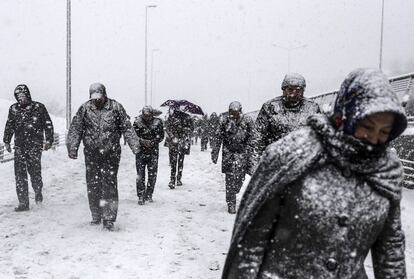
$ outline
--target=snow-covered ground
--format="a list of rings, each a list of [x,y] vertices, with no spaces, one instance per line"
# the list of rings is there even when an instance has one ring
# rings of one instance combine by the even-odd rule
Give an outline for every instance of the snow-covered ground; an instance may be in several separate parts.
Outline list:
[[[183,180],[184,186],[171,190],[167,186],[169,175],[167,148],[161,147],[159,174],[154,196],[155,203],[138,206],[137,201],[135,183],[135,160],[130,150],[124,145],[119,174],[119,213],[114,232],[105,231],[99,226],[89,226],[90,216],[86,192],[84,160],[82,154],[77,161],[68,159],[64,147],[45,152],[42,158],[45,200],[42,206],[34,205],[33,189],[30,189],[31,211],[20,213],[13,212],[13,208],[17,203],[12,162],[0,164],[1,185],[0,190],[0,278],[178,278],[220,278],[226,252],[228,248],[234,217],[226,212],[224,180],[220,172],[220,165],[210,163],[210,152],[200,152],[200,145],[192,147],[191,155],[186,156]],[[411,222],[414,215],[414,192],[405,191],[403,202],[403,223],[407,239],[407,262],[409,278],[414,278],[414,228]],[[367,271],[372,273],[371,264],[367,260]]]

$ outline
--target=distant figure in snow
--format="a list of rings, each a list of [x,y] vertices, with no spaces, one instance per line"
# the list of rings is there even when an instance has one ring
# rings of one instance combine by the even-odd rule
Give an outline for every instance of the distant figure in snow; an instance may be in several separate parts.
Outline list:
[[[222,115],[214,137],[213,145],[211,155],[212,162],[216,164],[217,162],[221,145],[223,145],[222,158],[222,171],[225,175],[226,199],[228,207],[228,211],[231,215],[236,213],[236,194],[239,193],[243,183],[247,169],[247,164],[246,164],[251,152],[249,145],[250,140],[253,135],[254,125],[253,120],[248,116],[242,114],[242,107],[240,103],[235,101],[230,103],[228,113]]]
[[[207,114],[204,114],[200,122],[200,135],[201,151],[203,151],[207,150],[207,147],[209,139],[209,123]]]
[[[136,163],[137,177],[136,184],[138,199],[138,204],[143,205],[146,201],[153,202],[152,198],[157,177],[159,152],[159,144],[164,138],[164,129],[162,120],[160,118],[154,117],[154,109],[150,106],[145,106],[142,110],[142,114],[137,117],[133,125],[135,131],[139,138],[141,148],[139,153],[136,154]],[[145,182],[146,172],[146,168],[148,173],[148,178],[147,187]]]
[[[104,85],[97,83],[93,83],[89,89],[90,99],[79,108],[73,119],[68,132],[67,141],[68,156],[72,159],[77,159],[80,142],[83,140],[86,169],[86,176],[89,204],[92,215],[91,225],[98,225],[103,221],[104,229],[113,230],[117,215],[118,203],[118,191],[117,176],[121,152],[120,139],[123,134],[134,154],[139,153],[139,140],[131,125],[129,118],[123,106],[116,101],[108,98]]]
[[[209,123],[209,127],[208,128],[210,148],[213,148],[214,144],[214,142],[217,130],[220,124],[219,121],[220,123],[219,117],[218,117],[216,112],[212,112],[214,113],[211,113],[208,123]]]
[[[168,118],[165,124],[166,126],[166,145],[169,149],[169,160],[171,169],[170,180],[168,185],[170,189],[174,189],[176,185],[177,186],[182,186],[182,181],[181,181],[184,164],[184,156],[190,154],[191,141],[191,137],[194,129],[193,121],[189,115],[174,108]]]
[[[264,103],[258,114],[255,124],[256,131],[255,136],[251,144],[254,151],[250,159],[249,166],[251,173],[257,164],[266,146],[278,140],[285,135],[293,131],[306,125],[306,121],[309,116],[321,112],[318,104],[303,97],[306,86],[305,78],[301,75],[296,73],[290,73],[285,76],[281,86],[283,95],[272,99]]]
[[[31,180],[32,187],[35,193],[35,202],[40,204],[43,200],[42,190],[43,186],[41,170],[41,162],[42,150],[47,150],[52,147],[54,136],[53,124],[46,108],[42,103],[32,101],[29,89],[25,84],[20,84],[15,88],[14,95],[17,102],[10,107],[4,133],[3,141],[6,149],[9,153],[13,151],[10,144],[14,135],[14,164],[17,196],[20,204],[15,208],[16,212],[29,210],[28,179],[28,172]]]
[[[357,69],[350,73],[343,82],[336,99],[333,114],[329,116],[318,114],[308,117],[307,126],[293,132],[267,147],[242,199],[236,218],[230,247],[222,275],[222,279],[248,278],[368,278],[364,268],[365,257],[371,252],[375,278],[406,278],[405,255],[405,238],[401,226],[401,204],[403,169],[400,161],[389,143],[400,135],[407,127],[407,120],[402,107],[386,76],[377,69]]]

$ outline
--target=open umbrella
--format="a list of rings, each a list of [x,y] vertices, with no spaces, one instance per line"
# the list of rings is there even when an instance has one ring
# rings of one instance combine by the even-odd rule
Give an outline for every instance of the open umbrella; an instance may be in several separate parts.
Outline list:
[[[168,106],[173,109],[176,110],[186,113],[190,113],[195,114],[204,115],[204,113],[201,107],[186,100],[168,100],[161,104],[161,106]]]

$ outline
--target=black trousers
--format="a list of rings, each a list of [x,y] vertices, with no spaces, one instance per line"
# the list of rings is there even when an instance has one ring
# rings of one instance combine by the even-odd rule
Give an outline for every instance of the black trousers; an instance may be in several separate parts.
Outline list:
[[[14,165],[16,185],[16,190],[19,203],[29,207],[28,182],[28,172],[31,180],[31,184],[36,196],[41,195],[43,185],[41,171],[41,160],[42,150],[39,148],[20,148],[16,147],[14,155]]]
[[[112,152],[108,154],[102,154],[98,151],[91,152],[86,150],[85,151],[86,178],[89,204],[93,220],[116,221],[118,206],[118,194],[117,175],[119,167],[120,155],[120,148],[119,151]]]
[[[171,169],[171,173],[170,177],[172,181],[176,181],[174,179],[181,180],[183,169],[184,162],[184,158],[185,156],[183,152],[179,152],[179,150],[174,148],[170,148],[169,151],[169,160]]]
[[[227,173],[225,175],[226,196],[226,201],[228,205],[236,206],[236,194],[238,194],[243,184],[244,180],[244,175]]]
[[[159,154],[158,150],[154,150],[153,152],[149,153],[145,153],[141,152],[136,155],[136,165],[137,177],[136,181],[137,195],[139,197],[147,197],[152,196],[156,182],[158,169],[158,162]],[[147,187],[145,187],[146,170],[147,168],[148,178]]]
[[[201,151],[207,150],[208,141],[208,137],[201,137]]]

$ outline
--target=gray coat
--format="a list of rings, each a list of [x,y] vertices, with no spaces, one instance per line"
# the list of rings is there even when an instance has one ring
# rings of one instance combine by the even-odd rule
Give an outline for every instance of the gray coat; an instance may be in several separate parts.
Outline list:
[[[68,132],[67,143],[68,152],[77,154],[80,143],[82,140],[85,149],[90,152],[98,152],[101,154],[108,154],[112,152],[120,152],[120,138],[123,133],[130,147],[135,154],[139,152],[139,140],[131,124],[128,116],[122,105],[116,101],[108,98],[104,107],[99,111],[90,99],[80,107],[73,119]]]
[[[251,144],[254,151],[252,155],[250,164],[253,168],[257,164],[263,152],[268,145],[280,139],[285,135],[306,125],[306,121],[309,116],[320,112],[319,106],[314,102],[305,98],[303,100],[302,104],[294,108],[286,108],[281,97],[276,97],[264,103],[257,117],[255,124],[255,130],[256,128],[254,139]]]
[[[376,278],[405,278],[404,234],[401,228],[400,210],[402,167],[397,155],[389,149],[381,157],[364,160],[357,163],[349,163],[355,154],[353,138],[337,132],[325,116],[315,115],[309,119],[309,127],[301,129],[268,146],[244,194],[236,219],[229,251],[223,273],[223,278],[350,278],[365,279],[364,260],[371,249],[375,274]]]
[[[221,145],[223,145],[222,158],[222,173],[233,173],[236,171],[242,175],[246,173],[248,167],[247,162],[251,152],[250,146],[249,144],[253,136],[254,124],[252,119],[246,115],[241,115],[241,118],[237,122],[230,119],[228,114],[223,114],[220,119],[219,125],[215,134],[211,153],[213,162],[217,162]]]

